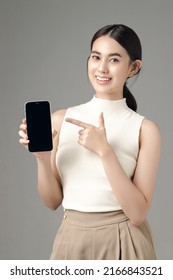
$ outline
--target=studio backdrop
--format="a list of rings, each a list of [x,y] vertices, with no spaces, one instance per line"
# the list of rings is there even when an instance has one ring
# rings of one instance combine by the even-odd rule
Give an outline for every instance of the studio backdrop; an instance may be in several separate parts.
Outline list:
[[[162,153],[159,173],[152,205],[148,214],[148,218],[152,228],[157,252],[158,259],[173,259],[173,224],[172,220],[173,212],[173,127],[172,122],[173,114],[172,72],[173,58],[172,60],[173,40],[172,32],[173,20],[172,14],[173,8],[173,0],[167,0],[86,0],[0,0],[0,132],[0,259],[49,259],[55,235],[62,219],[63,211],[61,207],[55,211],[49,210],[42,202],[37,191],[37,167],[35,158],[18,143],[19,138],[18,134],[19,126],[24,115],[24,102],[34,100],[49,100],[53,111],[86,102],[91,99],[94,93],[87,78],[87,60],[90,50],[90,41],[96,30],[107,24],[122,23],[134,29],[140,37],[143,49],[143,66],[138,80],[129,85],[132,92],[137,100],[139,113],[154,121],[160,128],[162,139]]]

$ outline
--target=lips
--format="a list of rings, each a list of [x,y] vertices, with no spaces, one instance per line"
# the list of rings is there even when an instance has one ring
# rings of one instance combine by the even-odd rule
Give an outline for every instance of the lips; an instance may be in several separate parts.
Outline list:
[[[96,80],[102,83],[107,83],[113,79],[109,77],[107,77],[95,76]]]

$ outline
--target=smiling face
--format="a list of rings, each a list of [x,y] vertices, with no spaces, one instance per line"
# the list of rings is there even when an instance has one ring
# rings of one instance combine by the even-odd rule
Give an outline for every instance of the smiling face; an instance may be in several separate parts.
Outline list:
[[[119,99],[123,98],[123,87],[128,77],[132,75],[133,69],[133,65],[130,60],[129,56],[125,49],[115,40],[108,36],[102,36],[95,40],[93,44],[92,50],[88,62],[88,75],[91,83],[96,93],[96,97],[108,99]]]

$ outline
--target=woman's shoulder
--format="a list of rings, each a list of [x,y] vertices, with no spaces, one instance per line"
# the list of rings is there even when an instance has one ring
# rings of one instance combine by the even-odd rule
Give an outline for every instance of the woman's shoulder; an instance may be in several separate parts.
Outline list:
[[[154,142],[160,143],[161,139],[161,136],[160,129],[156,123],[146,118],[144,118],[142,122],[141,129],[141,140],[149,143]]]
[[[60,131],[61,126],[64,119],[65,115],[67,111],[67,109],[62,109],[58,110],[52,113],[51,118],[53,130],[54,129],[58,131]]]
[[[63,118],[65,116],[67,109],[68,108],[64,109],[61,109],[56,111],[52,113],[52,119],[57,120],[60,118]]]
[[[158,125],[154,122],[146,118],[144,118],[142,124],[141,129],[142,127],[142,131],[143,130],[149,133],[149,132],[158,133],[160,134],[160,129]]]

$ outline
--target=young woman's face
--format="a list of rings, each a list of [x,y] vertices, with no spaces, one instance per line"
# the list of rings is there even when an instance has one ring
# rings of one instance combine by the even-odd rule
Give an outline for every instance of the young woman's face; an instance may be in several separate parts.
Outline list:
[[[130,74],[132,68],[129,55],[123,47],[115,40],[108,36],[103,36],[95,40],[92,49],[91,54],[88,61],[88,75],[91,83],[96,92],[97,97],[113,99],[119,99],[123,97],[123,87],[126,80]]]

